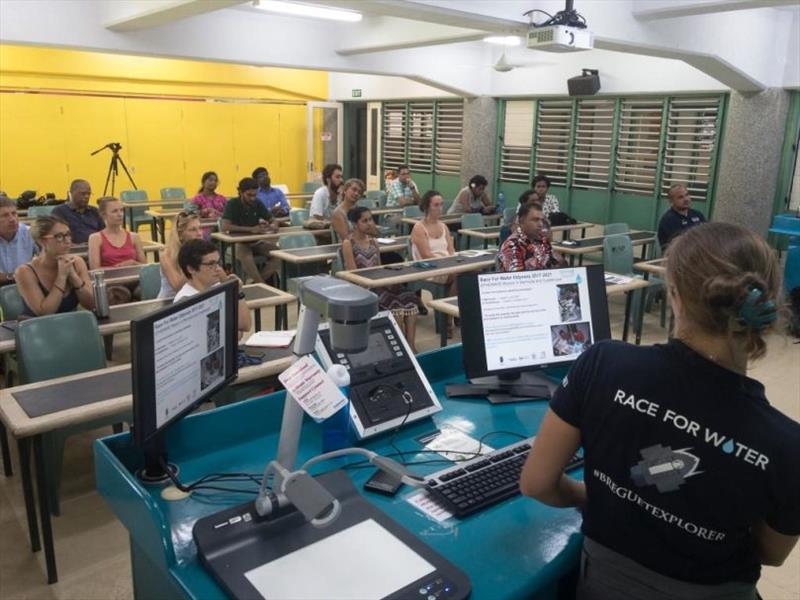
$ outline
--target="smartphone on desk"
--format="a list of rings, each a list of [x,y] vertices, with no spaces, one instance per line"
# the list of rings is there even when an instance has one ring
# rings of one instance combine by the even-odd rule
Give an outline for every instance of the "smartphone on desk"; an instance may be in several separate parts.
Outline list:
[[[405,267],[401,264],[390,264],[384,266],[384,269],[398,271],[403,269]]]
[[[414,263],[414,267],[420,269],[430,269],[435,268],[435,264],[425,261],[421,261],[423,262],[416,262]]]

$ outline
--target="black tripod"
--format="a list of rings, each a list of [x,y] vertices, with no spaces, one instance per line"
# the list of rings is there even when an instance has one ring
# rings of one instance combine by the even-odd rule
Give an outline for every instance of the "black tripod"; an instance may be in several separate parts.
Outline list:
[[[103,195],[106,196],[108,192],[109,182],[111,185],[111,195],[114,196],[115,185],[115,181],[118,174],[118,168],[121,164],[123,170],[134,189],[138,189],[123,160],[119,153],[122,147],[120,143],[112,143],[107,144],[95,151],[91,153],[91,157],[107,148],[112,151],[112,155],[104,188]]]

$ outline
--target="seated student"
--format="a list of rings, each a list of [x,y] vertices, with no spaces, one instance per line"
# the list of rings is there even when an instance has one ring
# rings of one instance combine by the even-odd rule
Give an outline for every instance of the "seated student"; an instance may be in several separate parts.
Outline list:
[[[353,229],[353,225],[348,219],[348,215],[351,210],[356,207],[358,201],[363,195],[365,184],[359,179],[353,178],[348,180],[341,186],[342,194],[342,198],[340,203],[331,215],[331,226],[341,242],[348,238]]]
[[[182,211],[175,218],[165,249],[161,254],[160,262],[161,284],[158,296],[159,299],[173,298],[186,282],[185,278],[178,264],[178,256],[181,246],[189,240],[203,239],[203,232],[198,213]]]
[[[516,225],[518,218],[519,212],[522,206],[526,205],[530,202],[537,201],[538,196],[534,190],[530,189],[523,192],[519,197],[515,215],[511,223],[501,225],[499,236],[499,245],[502,245],[505,240],[509,237]]]
[[[534,270],[554,268],[566,264],[562,257],[554,251],[546,233],[546,222],[540,205],[534,201],[520,206],[512,234],[504,241],[497,256],[497,270],[506,272]]]
[[[461,189],[456,198],[448,210],[446,214],[461,214],[470,213],[493,214],[495,211],[495,207],[491,202],[487,193],[486,188],[489,182],[481,175],[475,175],[470,180],[468,186]]]
[[[136,233],[129,232],[123,228],[124,210],[121,201],[113,197],[104,197],[98,200],[98,210],[106,225],[105,229],[90,235],[88,241],[88,250],[89,268],[93,270],[104,267],[132,266],[146,263],[146,259],[140,238]],[[136,285],[131,286],[116,285],[107,287],[110,305],[130,302]]]
[[[50,215],[58,218],[68,224],[72,237],[72,242],[76,244],[83,244],[87,242],[90,235],[103,229],[105,225],[97,209],[88,203],[91,196],[91,186],[86,180],[76,179],[71,183],[68,195],[68,201],[55,207]]]
[[[72,311],[79,305],[91,310],[95,307],[93,289],[86,264],[80,256],[69,254],[71,243],[71,234],[67,223],[55,216],[37,218],[32,228],[32,237],[41,250],[40,254],[16,269],[15,276],[19,292],[23,301],[22,318],[40,316]]]
[[[203,218],[209,218],[218,219],[222,217],[227,200],[225,196],[216,192],[219,182],[217,174],[214,171],[204,172],[201,178],[201,187],[191,201],[198,209],[199,215]]]
[[[367,207],[356,206],[349,211],[348,218],[353,225],[352,235],[342,241],[342,252],[345,268],[349,270],[379,266],[381,265],[381,253],[377,242],[373,236],[375,228],[371,213]],[[418,300],[416,294],[403,285],[393,285],[387,287],[371,290],[379,295],[379,304],[380,310],[390,310],[400,326],[409,345],[416,354],[415,342],[416,320],[418,313]]]
[[[238,187],[239,197],[230,199],[226,205],[221,224],[223,232],[260,234],[278,232],[278,227],[272,221],[272,214],[257,200],[256,196],[258,185],[254,179],[248,177],[241,180]],[[264,283],[271,280],[275,277],[279,261],[269,256],[271,251],[277,249],[277,244],[266,240],[260,240],[253,242],[244,242],[236,244],[237,255],[247,276],[256,283]],[[267,262],[260,271],[255,262],[255,256],[267,257]]]
[[[289,215],[291,208],[287,199],[282,190],[271,186],[271,180],[268,170],[264,167],[258,167],[253,171],[252,176],[258,184],[257,198],[265,207],[268,210],[276,217],[285,217]]]
[[[34,252],[34,243],[28,225],[19,222],[16,205],[14,201],[5,196],[0,196],[0,286],[14,283],[14,273],[17,267],[30,261]]]
[[[173,303],[175,303],[203,292],[229,279],[222,267],[219,251],[215,245],[207,241],[200,239],[198,240],[190,240],[181,246],[178,256],[178,264],[187,281],[174,297]],[[250,330],[250,312],[244,299],[244,292],[240,292],[238,306],[238,327],[240,335]],[[239,279],[232,275],[233,279]]]
[[[764,240],[741,226],[712,222],[687,231],[672,242],[667,253],[667,284],[675,317],[675,337],[668,343],[647,347],[602,340],[582,354],[555,392],[521,476],[521,492],[556,507],[578,506],[583,512],[584,544],[578,598],[755,598],[761,564],[780,565],[795,546],[800,530],[800,425],[769,405],[762,384],[747,376],[748,361],[765,355],[764,337],[776,319],[781,285],[777,258]],[[563,468],[581,444],[585,452],[585,484],[563,474]]]
[[[325,223],[329,221],[332,215],[332,212],[337,203],[340,189],[342,182],[342,167],[337,164],[328,164],[323,168],[322,175],[323,186],[317,189],[313,195],[309,210],[309,214],[310,220],[319,223]]]
[[[403,207],[421,203],[417,185],[411,178],[409,166],[405,165],[400,165],[397,170],[398,176],[392,182],[390,190],[387,196],[386,207]]]
[[[681,184],[674,184],[669,188],[668,195],[670,207],[660,219],[658,229],[658,240],[662,251],[666,250],[667,246],[673,238],[690,228],[705,222],[706,220],[703,214],[691,208],[691,197],[685,185]]]
[[[560,212],[559,202],[556,196],[548,193],[551,186],[551,181],[547,176],[539,174],[533,178],[531,184],[535,192],[538,197],[538,201],[542,206],[545,218],[549,218],[552,213]]]

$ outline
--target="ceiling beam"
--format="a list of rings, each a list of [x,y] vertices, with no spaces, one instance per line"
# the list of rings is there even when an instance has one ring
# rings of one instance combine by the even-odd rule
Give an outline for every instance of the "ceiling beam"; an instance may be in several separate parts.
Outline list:
[[[335,52],[342,56],[349,56],[379,52],[456,43],[478,41],[486,37],[487,33],[482,31],[476,32],[434,36],[432,37],[424,37],[410,36],[404,39],[400,39],[392,36],[388,36],[383,39],[391,39],[391,42],[370,44],[339,49]]]
[[[140,3],[148,8],[114,20],[106,24],[107,29],[117,32],[127,32],[151,28],[167,24],[185,18],[202,14],[241,4],[246,0],[169,0],[164,2],[156,2]]]
[[[640,21],[650,21],[734,11],[795,5],[800,6],[800,0],[712,0],[684,2],[678,2],[671,0],[655,8],[648,8],[633,11],[633,16]],[[646,2],[639,5],[646,6]]]

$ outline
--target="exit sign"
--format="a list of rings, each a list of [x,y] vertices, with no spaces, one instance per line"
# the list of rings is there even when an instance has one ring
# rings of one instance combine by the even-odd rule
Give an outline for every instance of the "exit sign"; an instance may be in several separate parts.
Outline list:
[[[360,98],[362,95],[362,90],[360,89],[353,89],[352,92],[352,97],[355,98]]]

